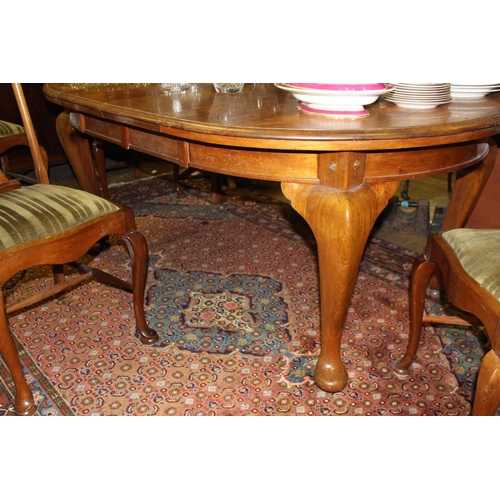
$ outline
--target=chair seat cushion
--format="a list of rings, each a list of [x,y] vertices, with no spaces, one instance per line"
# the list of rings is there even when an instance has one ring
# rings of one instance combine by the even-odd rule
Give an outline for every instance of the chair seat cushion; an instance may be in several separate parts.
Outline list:
[[[500,230],[459,228],[445,232],[441,235],[454,251],[466,272],[476,281],[493,295],[496,299],[500,301]]]
[[[25,132],[25,129],[20,125],[0,120],[0,136],[4,136],[23,133]]]
[[[0,252],[7,249],[61,233],[109,213],[119,210],[118,206],[102,198],[80,190],[61,186],[46,184],[38,184],[0,194]]]

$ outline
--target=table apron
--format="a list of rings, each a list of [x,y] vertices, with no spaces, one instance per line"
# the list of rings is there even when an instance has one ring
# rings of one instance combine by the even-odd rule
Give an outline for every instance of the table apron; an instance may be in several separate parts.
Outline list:
[[[70,112],[70,122],[78,131],[97,138],[180,165],[229,175],[282,182],[293,182],[311,184],[325,183],[325,179],[332,176],[331,172],[323,173],[326,167],[333,171],[332,165],[342,165],[342,172],[337,174],[351,178],[351,182],[326,182],[333,187],[349,189],[362,183],[369,184],[404,180],[451,172],[477,163],[485,157],[488,151],[487,139],[460,144],[379,151],[348,151],[325,152],[321,151],[274,150],[216,145],[180,139],[174,136],[149,130],[142,130],[138,128],[79,113]],[[357,160],[351,166],[353,156]],[[360,172],[359,165],[363,166]]]
[[[378,152],[374,152],[367,155],[366,160],[364,182],[369,183],[385,182],[389,181],[431,176],[459,170],[478,163],[485,158],[489,150],[488,139],[455,145],[438,146],[425,148]]]

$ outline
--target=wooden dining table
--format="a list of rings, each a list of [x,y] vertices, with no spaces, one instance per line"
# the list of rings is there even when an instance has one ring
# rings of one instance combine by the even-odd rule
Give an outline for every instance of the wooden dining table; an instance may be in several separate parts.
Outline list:
[[[105,141],[187,167],[233,176],[280,182],[284,194],[309,224],[317,241],[320,281],[321,321],[321,350],[315,370],[315,383],[326,392],[340,392],[347,384],[348,376],[341,357],[341,341],[353,289],[366,242],[377,218],[397,189],[400,181],[458,171],[442,230],[465,225],[496,159],[496,144],[492,137],[500,133],[500,93],[494,93],[478,100],[456,101],[430,109],[404,109],[381,98],[365,107],[369,115],[363,118],[338,118],[307,113],[298,108],[298,101],[294,96],[272,84],[245,84],[242,92],[233,94],[216,94],[212,84],[196,84],[181,93],[168,93],[158,84],[44,84],[45,98],[65,108],[56,120],[58,135],[82,189],[101,195],[101,188],[93,164],[89,137]]]

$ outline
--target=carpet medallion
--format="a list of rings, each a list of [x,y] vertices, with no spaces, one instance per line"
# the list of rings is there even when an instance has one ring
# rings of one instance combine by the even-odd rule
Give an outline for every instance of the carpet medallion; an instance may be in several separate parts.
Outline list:
[[[320,390],[312,380],[320,347],[319,324],[319,285],[315,241],[305,221],[287,205],[245,187],[228,193],[228,200],[217,206],[210,202],[207,183],[202,179],[189,180],[183,195],[178,196],[171,182],[159,177],[111,187],[111,198],[134,208],[138,227],[149,243],[150,259],[146,299],[147,319],[161,337],[156,346],[142,346],[136,335],[130,294],[89,280],[57,300],[49,301],[8,318],[40,415],[468,415],[478,368],[485,351],[485,341],[479,329],[474,330],[426,327],[412,374],[402,378],[392,372],[392,363],[403,354],[408,336],[408,277],[415,253],[374,237],[368,241],[355,288],[342,341],[342,358],[350,377],[346,390],[332,395]],[[119,238],[111,238],[109,247],[97,256],[87,255],[84,259],[127,280],[131,272],[126,249]],[[13,278],[6,288],[7,304],[24,292],[43,287],[50,277],[49,267],[39,267]],[[12,380],[0,359],[0,413],[9,414],[12,409]],[[445,306],[429,300],[428,310]]]

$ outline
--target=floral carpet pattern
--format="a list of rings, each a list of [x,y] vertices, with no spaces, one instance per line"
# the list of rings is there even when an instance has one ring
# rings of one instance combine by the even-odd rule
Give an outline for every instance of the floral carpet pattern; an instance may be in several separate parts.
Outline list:
[[[136,334],[130,294],[89,280],[57,300],[48,301],[8,318],[28,381],[38,405],[37,415],[468,415],[479,365],[487,347],[481,330],[426,327],[412,374],[402,378],[393,372],[392,365],[404,352],[408,336],[408,277],[415,253],[374,237],[369,239],[355,288],[342,341],[342,357],[350,379],[344,391],[332,395],[319,389],[313,382],[314,367],[320,350],[319,288],[315,241],[306,223],[291,207],[245,187],[228,192],[227,201],[218,205],[211,203],[207,184],[202,178],[188,181],[181,197],[167,179],[153,178],[111,187],[111,198],[134,208],[138,227],[149,242],[150,260],[146,301],[147,319],[161,337],[155,346],[142,346]],[[104,270],[128,279],[130,271],[127,251],[119,238],[111,238],[109,249],[83,258]],[[13,278],[4,291],[7,304],[23,293],[43,286],[50,276],[48,267],[39,267]],[[9,373],[0,358],[0,414],[12,415],[13,386]],[[428,309],[436,310],[445,306],[429,300]]]

